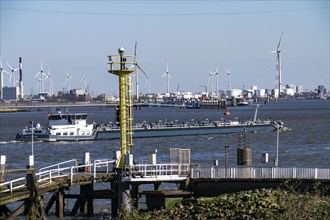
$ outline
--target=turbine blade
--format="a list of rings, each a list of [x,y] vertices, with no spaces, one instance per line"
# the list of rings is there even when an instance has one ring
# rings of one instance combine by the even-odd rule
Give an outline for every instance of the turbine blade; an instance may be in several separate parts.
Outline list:
[[[6,62],[7,65],[12,71],[13,69],[7,61]]]
[[[215,73],[217,74],[218,73],[219,65],[218,65]]]
[[[38,72],[34,77],[35,78],[42,72]]]
[[[277,48],[277,52],[279,49],[280,45],[283,33],[282,31],[280,38]]]
[[[137,64],[138,69],[142,72],[143,72],[146,77],[148,78],[148,74],[146,74],[144,70],[138,65]]]
[[[168,73],[166,72],[165,71],[164,76],[163,74],[161,78],[162,78]]]

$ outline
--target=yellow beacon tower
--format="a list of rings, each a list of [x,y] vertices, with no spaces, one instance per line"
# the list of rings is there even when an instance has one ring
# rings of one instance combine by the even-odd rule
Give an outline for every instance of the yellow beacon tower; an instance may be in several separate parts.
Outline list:
[[[124,55],[125,50],[121,46],[118,50],[119,55],[112,55],[108,56],[108,72],[115,75],[119,76],[119,88],[120,102],[119,106],[120,132],[120,150],[121,154],[118,161],[117,160],[116,168],[123,168],[125,163],[125,156],[129,156],[131,148],[133,144],[132,141],[133,130],[132,125],[133,121],[132,112],[132,82],[130,74],[134,72],[136,68],[135,55]]]

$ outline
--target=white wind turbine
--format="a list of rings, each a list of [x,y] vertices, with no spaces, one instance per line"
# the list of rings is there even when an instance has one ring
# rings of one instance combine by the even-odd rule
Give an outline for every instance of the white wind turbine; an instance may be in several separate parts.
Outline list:
[[[0,81],[1,86],[0,84],[1,88],[1,95],[0,99],[3,99],[3,90],[4,82],[3,73],[5,72],[10,75],[10,73],[8,71],[4,70],[2,64],[2,60],[0,56],[0,77],[1,83]]]
[[[276,69],[277,71],[275,79],[275,90],[277,87],[278,91],[278,96],[279,98],[282,93],[282,87],[281,64],[281,58],[280,54],[281,50],[280,49],[279,50],[281,41],[283,33],[282,31],[280,38],[277,48],[275,51],[271,51],[272,53],[276,53]]]
[[[216,95],[218,95],[218,72],[219,66],[218,64],[216,71],[214,72],[211,71],[211,66],[210,69],[209,79],[208,81],[212,80],[211,81],[211,94],[212,98],[214,94],[214,88],[213,86],[214,82],[213,81],[215,76],[216,78]]]
[[[9,83],[11,80],[12,84],[12,87],[15,87],[15,76],[14,72],[20,69],[18,68],[14,69],[14,67],[13,69],[11,65],[10,67],[10,64],[6,61],[7,66],[9,67],[11,71],[10,76],[10,78]]]
[[[84,73],[82,80],[81,78],[81,81],[83,81],[83,89],[85,93],[86,91],[86,77]]]
[[[231,76],[230,75],[231,69],[227,70],[226,68],[227,76],[228,89],[231,90]]]
[[[135,66],[137,67],[136,72],[136,96],[138,101],[139,97],[138,99],[139,93],[139,77],[138,70],[142,71],[142,72],[145,76],[147,79],[147,81],[149,77],[147,73],[145,73],[145,71],[141,68],[136,60],[137,46],[137,40],[135,43],[134,59],[135,64],[130,67],[129,69],[133,68]],[[150,88],[149,89],[150,91]]]
[[[65,87],[67,90],[67,92],[70,92],[70,79],[73,79],[71,78],[73,77],[69,76],[67,69],[66,72],[66,76],[65,83]]]
[[[44,91],[44,83],[43,81],[45,80],[44,76],[46,77],[48,76],[44,73],[43,68],[43,63],[41,59],[40,71],[34,76],[34,78],[39,77],[37,78],[38,80],[39,93],[44,93],[45,89]]]
[[[53,81],[51,75],[50,66],[49,68],[48,74],[45,79],[45,80],[48,79],[49,85],[49,94],[52,95],[53,95]]]
[[[170,87],[169,82],[171,77],[169,73],[168,66],[168,62],[167,64],[166,71],[162,77],[160,78],[164,78],[166,75],[167,79],[167,93],[171,92],[170,91]]]

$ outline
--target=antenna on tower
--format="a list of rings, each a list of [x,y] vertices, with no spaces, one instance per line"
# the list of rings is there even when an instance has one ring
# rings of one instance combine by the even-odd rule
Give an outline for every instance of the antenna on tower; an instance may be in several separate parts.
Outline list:
[[[281,54],[280,45],[283,33],[282,31],[279,41],[279,42],[275,51],[271,51],[271,53],[276,53],[276,69],[277,71],[275,79],[275,89],[278,89],[278,97],[280,97],[282,93],[282,84],[281,67],[281,59],[280,52]]]

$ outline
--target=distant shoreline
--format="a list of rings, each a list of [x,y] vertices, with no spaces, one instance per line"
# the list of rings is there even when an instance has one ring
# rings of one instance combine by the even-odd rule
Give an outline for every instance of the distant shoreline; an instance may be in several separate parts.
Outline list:
[[[24,109],[10,108],[0,108],[0,113],[7,113],[22,112],[30,112],[30,110]]]

